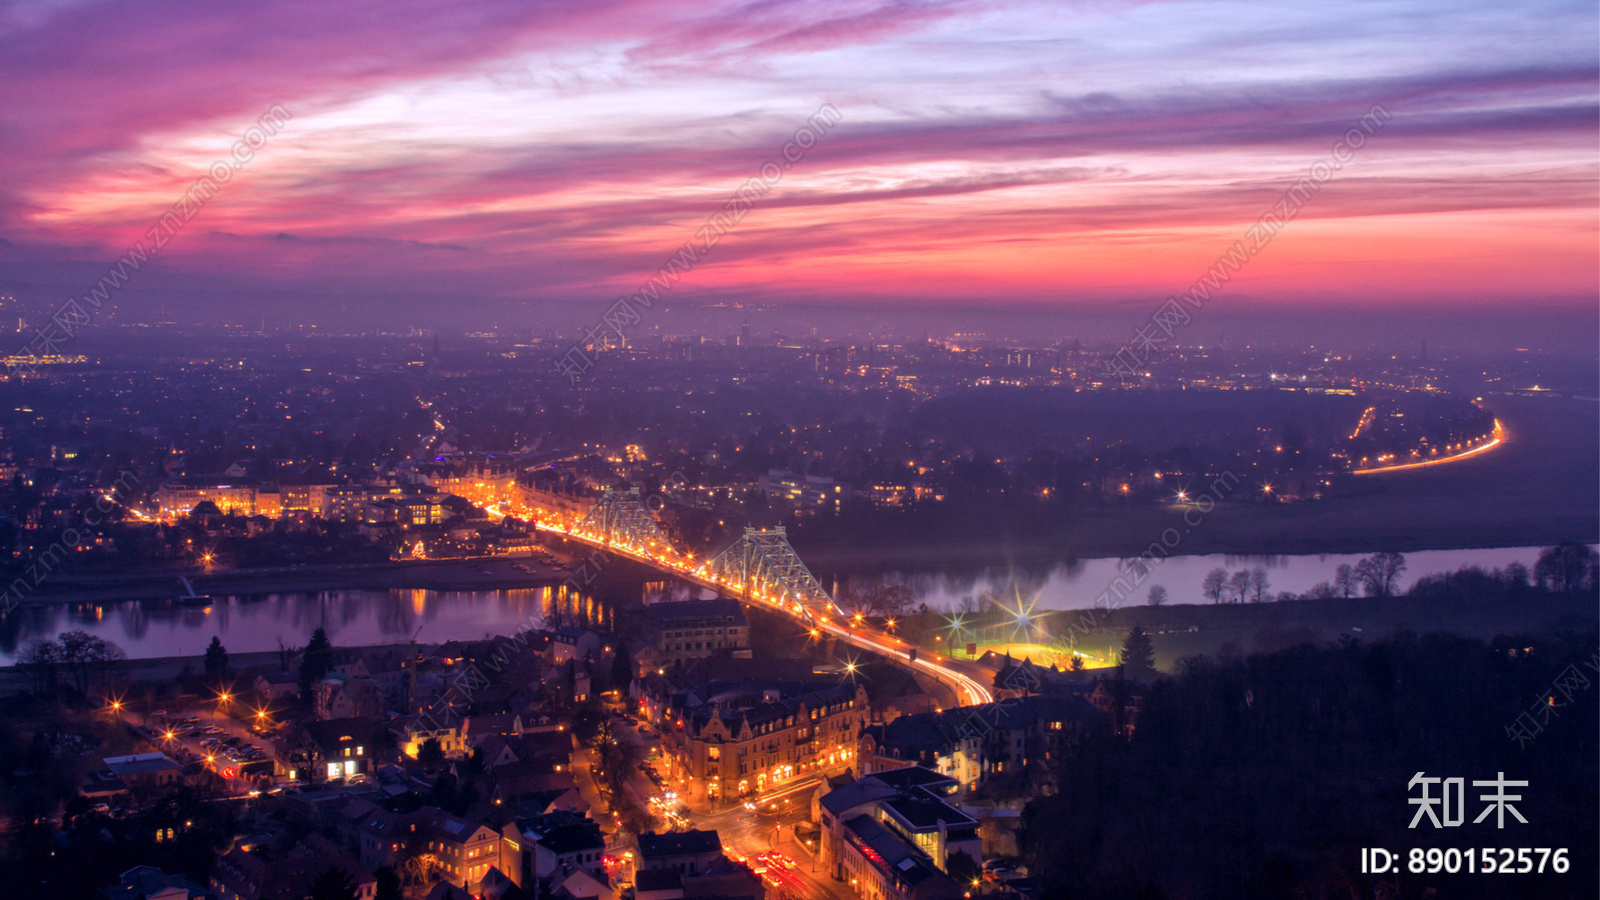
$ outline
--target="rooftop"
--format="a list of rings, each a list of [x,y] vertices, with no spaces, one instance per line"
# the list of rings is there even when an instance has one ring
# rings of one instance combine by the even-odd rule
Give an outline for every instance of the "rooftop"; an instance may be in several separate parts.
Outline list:
[[[714,830],[694,830],[682,832],[674,832],[658,834],[649,831],[639,835],[637,839],[641,858],[651,858],[721,852],[722,846],[718,832]]]
[[[744,613],[738,601],[725,598],[706,600],[667,601],[650,604],[647,609],[659,624],[665,625],[689,621],[724,620],[731,624],[742,625],[746,624]]]
[[[941,874],[922,854],[885,828],[869,815],[860,815],[845,822],[846,836],[872,864],[887,876],[909,888],[913,888]]]
[[[883,804],[891,813],[915,830],[935,829],[941,820],[948,825],[976,825],[975,820],[921,788],[915,788],[909,792],[887,800]]]
[[[181,769],[181,765],[159,752],[123,756],[107,757],[103,761],[112,774],[120,778],[131,775],[148,774],[169,770]]]

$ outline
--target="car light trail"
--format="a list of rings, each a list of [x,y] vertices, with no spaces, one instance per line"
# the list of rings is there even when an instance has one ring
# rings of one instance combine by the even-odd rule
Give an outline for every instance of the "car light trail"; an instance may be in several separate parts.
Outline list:
[[[1440,458],[1396,465],[1354,470],[1352,474],[1359,475],[1372,474],[1405,470],[1445,464],[1468,458],[1488,451],[1501,444],[1504,439],[1504,430],[1500,422],[1496,419],[1492,438],[1488,443],[1457,454]]]
[[[746,599],[790,616],[811,627],[819,627],[848,643],[897,660],[902,664],[921,669],[955,689],[958,698],[972,705],[993,702],[993,695],[982,683],[951,667],[921,658],[913,659],[908,651],[898,649],[869,633],[847,629],[820,618],[814,624],[804,607],[787,605],[758,592]],[[712,590],[723,591],[737,586],[720,583],[719,579],[704,573],[704,565],[694,566],[693,558],[672,551],[658,552],[616,543],[552,522],[546,522],[532,516],[536,528],[559,534],[592,546],[615,553]]]

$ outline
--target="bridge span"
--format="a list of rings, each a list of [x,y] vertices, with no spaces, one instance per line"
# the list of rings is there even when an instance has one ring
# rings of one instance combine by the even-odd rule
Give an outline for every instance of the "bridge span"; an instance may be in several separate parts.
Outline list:
[[[702,560],[674,548],[634,491],[606,491],[584,515],[559,509],[529,506],[522,510],[538,528],[641,563],[693,584],[795,618],[816,638],[825,634],[923,672],[951,688],[963,706],[992,702],[993,694],[983,682],[967,674],[959,662],[939,654],[926,655],[893,636],[861,624],[853,624],[790,547],[783,527],[767,529],[747,528],[744,535],[716,557]]]

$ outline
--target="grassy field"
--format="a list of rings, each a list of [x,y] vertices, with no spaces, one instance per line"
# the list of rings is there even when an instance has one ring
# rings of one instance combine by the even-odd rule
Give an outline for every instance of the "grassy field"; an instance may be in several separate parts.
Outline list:
[[[1513,599],[1360,598],[1256,604],[1141,606],[1115,610],[1095,618],[1096,628],[1073,631],[1076,649],[1083,655],[1088,669],[1113,664],[1128,631],[1137,623],[1151,634],[1157,668],[1168,672],[1182,657],[1220,653],[1226,646],[1242,654],[1275,650],[1301,643],[1329,644],[1345,635],[1366,640],[1383,639],[1403,630],[1418,633],[1447,632],[1488,641],[1499,635],[1540,634],[1565,629],[1581,632],[1600,627],[1600,607],[1593,596],[1529,594]],[[979,641],[979,654],[990,651],[1065,669],[1069,661],[1062,646],[1046,642],[1009,640],[999,635],[994,641]],[[1081,613],[1076,611],[1045,616],[1042,627],[1054,633],[1063,632]]]

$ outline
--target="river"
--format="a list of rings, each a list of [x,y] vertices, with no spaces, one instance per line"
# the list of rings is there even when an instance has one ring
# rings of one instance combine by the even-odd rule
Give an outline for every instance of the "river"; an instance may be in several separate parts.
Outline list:
[[[0,664],[9,664],[20,646],[30,639],[51,638],[66,630],[82,629],[119,644],[130,658],[200,657],[214,635],[232,652],[272,651],[282,643],[302,647],[317,626],[325,628],[335,646],[358,646],[418,640],[424,644],[513,633],[534,618],[559,613],[606,628],[613,614],[608,605],[561,587],[505,590],[443,591],[402,589],[280,593],[218,597],[206,608],[181,606],[171,601],[134,601],[23,606],[0,619]],[[1127,564],[1120,559],[1091,559],[1037,566],[889,572],[883,578],[909,585],[918,601],[940,609],[954,609],[964,598],[990,592],[1009,606],[1032,604],[1034,611],[1091,607]],[[1204,603],[1199,584],[1207,571],[1218,566],[1232,571],[1260,566],[1268,572],[1270,594],[1308,591],[1317,582],[1332,579],[1337,565],[1358,562],[1361,556],[1329,555],[1289,556],[1177,556],[1160,562],[1124,605],[1144,604],[1149,585],[1166,586],[1170,603]],[[1408,553],[1401,584],[1408,587],[1418,577],[1476,564],[1490,570],[1517,561],[1533,569],[1540,547]],[[848,582],[829,578],[830,589]]]

